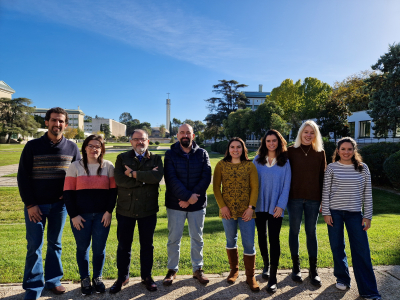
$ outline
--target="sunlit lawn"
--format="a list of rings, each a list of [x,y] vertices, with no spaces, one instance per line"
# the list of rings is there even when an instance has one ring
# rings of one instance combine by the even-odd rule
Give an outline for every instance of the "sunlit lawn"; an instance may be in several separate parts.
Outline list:
[[[23,213],[23,205],[17,188],[0,188],[0,204],[2,208],[0,212],[0,283],[22,281],[26,250],[25,229]],[[398,221],[400,217],[400,196],[383,191],[374,189],[374,216],[371,229],[368,231],[372,257],[374,265],[400,265],[400,231],[398,227]],[[207,273],[221,273],[227,271],[229,267],[225,249],[225,237],[221,220],[218,216],[218,208],[210,186],[208,190],[208,204],[204,232],[204,268]],[[167,255],[166,245],[168,234],[166,212],[164,201],[165,186],[162,185],[159,200],[160,208],[154,240],[154,260],[153,275],[166,275]],[[75,254],[75,241],[72,234],[68,217],[63,236],[63,253],[62,257],[65,274],[64,280],[79,280]],[[104,278],[116,278],[117,274],[116,263],[116,253],[117,245],[116,232],[117,224],[114,213],[113,221],[107,244],[107,254],[104,273]],[[332,267],[333,263],[327,233],[327,229],[322,217],[320,216],[317,227],[317,231],[319,243],[319,266],[324,267]],[[287,269],[291,267],[291,263],[288,244],[288,220],[287,213],[285,213],[281,234],[281,255],[280,268]],[[179,274],[191,274],[190,249],[190,241],[187,226],[182,240],[180,268]],[[138,235],[136,230],[133,244],[131,276],[140,276]],[[303,229],[300,236],[302,266],[307,267],[307,255],[305,243],[305,234]],[[257,268],[262,269],[261,257],[257,255]],[[239,250],[243,249],[239,241]],[[43,254],[46,250],[46,242],[43,251]],[[351,256],[349,248],[347,254]],[[241,262],[241,270],[244,266]],[[348,260],[351,266],[351,259]],[[259,254],[258,246],[256,248]]]

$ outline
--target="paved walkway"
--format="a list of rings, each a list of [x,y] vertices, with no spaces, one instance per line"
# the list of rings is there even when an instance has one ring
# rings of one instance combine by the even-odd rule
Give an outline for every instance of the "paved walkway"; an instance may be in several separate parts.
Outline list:
[[[15,177],[2,177],[2,176],[11,174],[16,173],[17,173],[18,169],[18,164],[12,164],[14,165],[1,166],[0,169],[0,187],[16,187],[17,185],[17,178]]]
[[[158,286],[158,291],[154,292],[150,292],[145,289],[144,285],[140,283],[140,278],[131,278],[129,284],[123,288],[121,292],[115,295],[111,295],[107,292],[103,294],[94,294],[87,299],[119,299],[123,300],[128,299],[163,299],[167,300],[178,299],[183,299],[187,300],[196,299],[280,299],[284,300],[289,299],[316,299],[320,300],[327,299],[341,299],[345,300],[362,299],[358,293],[352,269],[350,268],[353,286],[345,291],[341,291],[335,288],[335,279],[333,275],[333,269],[327,268],[319,269],[319,273],[323,283],[322,287],[318,288],[311,285],[307,276],[307,270],[302,270],[304,280],[303,284],[296,284],[290,278],[290,270],[278,270],[278,292],[270,296],[266,291],[267,282],[257,274],[257,280],[262,290],[257,293],[251,292],[245,281],[245,274],[242,272],[236,283],[230,286],[226,281],[227,273],[220,275],[207,274],[211,282],[204,287],[189,275],[179,275],[171,287],[163,287],[162,282],[163,276],[155,276],[154,279]],[[379,266],[374,268],[377,280],[379,292],[384,300],[390,300],[399,299],[400,275],[400,266]],[[65,294],[57,297],[48,291],[44,291],[40,299],[53,299],[57,300],[78,299],[82,299],[80,291],[80,283],[64,282],[63,283],[67,290]],[[15,284],[0,284],[0,299],[11,300],[23,299],[24,291],[20,283]],[[114,280],[105,280],[106,286],[108,289],[112,284]]]

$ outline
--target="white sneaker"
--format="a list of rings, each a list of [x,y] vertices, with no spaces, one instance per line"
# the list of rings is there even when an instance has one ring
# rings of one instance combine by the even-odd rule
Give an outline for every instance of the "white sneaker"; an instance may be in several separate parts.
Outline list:
[[[344,290],[343,291],[347,289],[347,286],[344,284],[340,283],[336,283],[336,288],[340,290]]]

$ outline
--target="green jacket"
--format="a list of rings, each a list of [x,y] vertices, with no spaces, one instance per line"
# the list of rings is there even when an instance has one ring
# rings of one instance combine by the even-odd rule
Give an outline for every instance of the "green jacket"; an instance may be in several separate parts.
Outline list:
[[[142,218],[157,213],[159,209],[158,204],[158,188],[164,172],[161,157],[158,155],[153,154],[147,150],[141,162],[137,158],[134,150],[129,151],[118,155],[115,166],[115,179],[118,189],[118,195],[116,212],[121,215],[134,218]],[[124,174],[126,170],[125,165],[137,172],[137,178],[129,177]],[[157,172],[152,169],[156,167],[158,167]]]

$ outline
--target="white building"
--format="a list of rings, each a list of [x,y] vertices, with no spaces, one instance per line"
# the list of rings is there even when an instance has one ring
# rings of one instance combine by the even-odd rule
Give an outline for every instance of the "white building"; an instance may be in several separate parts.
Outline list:
[[[100,131],[100,126],[103,124],[109,125],[111,135],[114,135],[115,137],[124,136],[126,135],[126,125],[116,121],[112,119],[100,118],[92,118],[92,122],[85,122],[84,127],[85,125],[85,132],[95,133],[99,131]]]

